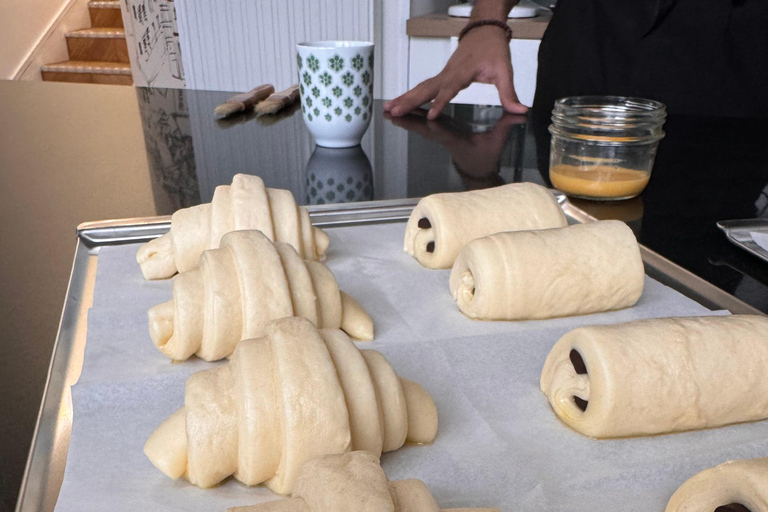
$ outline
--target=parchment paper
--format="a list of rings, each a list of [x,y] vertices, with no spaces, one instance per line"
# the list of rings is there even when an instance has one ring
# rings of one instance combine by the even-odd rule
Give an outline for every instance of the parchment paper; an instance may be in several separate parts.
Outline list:
[[[729,459],[768,455],[768,421],[703,431],[624,440],[591,440],[570,430],[557,419],[538,387],[540,369],[552,345],[568,331],[580,325],[621,322],[639,318],[713,314],[701,306],[648,277],[641,301],[634,308],[605,314],[532,322],[486,322],[469,320],[459,312],[448,291],[448,271],[426,270],[402,251],[404,223],[328,230],[332,242],[328,262],[342,289],[358,299],[375,320],[376,341],[362,345],[382,351],[400,375],[418,381],[432,394],[438,407],[440,423],[437,439],[431,446],[406,446],[381,458],[389,479],[418,478],[428,483],[441,507],[496,506],[505,511],[662,511],[673,491],[694,473]],[[135,261],[136,245],[103,247],[99,257],[94,305],[90,313],[83,372],[73,389],[74,419],[66,471],[56,511],[224,511],[227,507],[257,503],[279,498],[263,487],[249,488],[231,479],[215,489],[201,490],[183,481],[173,482],[152,466],[141,450],[150,433],[183,403],[184,381],[191,372],[216,365],[198,360],[173,365],[152,344],[147,330],[146,309],[171,297],[171,281],[145,282]]]

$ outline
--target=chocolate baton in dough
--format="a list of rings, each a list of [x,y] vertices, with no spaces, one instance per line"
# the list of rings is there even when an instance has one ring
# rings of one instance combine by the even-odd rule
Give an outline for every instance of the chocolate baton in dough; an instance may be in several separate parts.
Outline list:
[[[581,327],[566,334],[555,344],[547,358],[541,374],[540,386],[555,412],[566,425],[585,435],[597,438],[609,438],[657,434],[713,427],[768,418],[768,318],[754,315],[735,315],[712,317],[688,317],[641,320],[622,324]],[[577,371],[582,362],[585,373]],[[581,407],[574,398],[581,398]]]
[[[553,194],[544,187],[531,183],[515,183],[489,189],[455,193],[434,194],[421,199],[410,216],[405,233],[404,250],[427,268],[446,269],[452,266],[457,255],[464,245],[472,240],[499,232],[563,227],[567,225],[566,219]]]
[[[673,495],[666,508],[666,512],[710,512],[723,510],[732,511],[768,512],[768,458],[730,461],[700,472],[684,483]]]
[[[602,221],[549,230],[499,233],[467,243],[457,258],[450,275],[450,290],[461,311],[470,318],[497,320],[516,320],[549,318],[594,313],[633,306],[641,295],[644,283],[644,269],[637,242],[630,228],[620,221]]]

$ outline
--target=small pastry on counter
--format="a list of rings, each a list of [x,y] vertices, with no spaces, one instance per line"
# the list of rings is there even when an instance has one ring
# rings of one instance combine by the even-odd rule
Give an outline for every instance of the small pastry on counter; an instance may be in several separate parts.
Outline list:
[[[539,385],[558,417],[571,428],[584,435],[596,438],[609,438],[650,435],[713,427],[768,418],[768,318],[755,315],[665,318],[642,320],[622,324],[581,327],[566,334],[554,346],[545,361]]]
[[[247,485],[265,484],[276,493],[289,494],[294,488],[299,471],[306,461],[324,455],[344,453],[349,450],[366,450],[376,455],[399,448],[406,442],[431,443],[436,435],[438,421],[436,407],[429,393],[416,383],[400,378],[383,355],[373,350],[360,350],[341,330],[318,330],[306,319],[286,317],[267,326],[265,337],[242,341],[227,364],[195,373],[187,379],[184,406],[167,419],[150,437],[144,447],[144,452],[156,467],[174,480],[184,475],[191,483],[204,488],[214,486],[231,475]]]
[[[246,93],[239,94],[230,98],[224,103],[216,107],[214,113],[215,119],[219,120],[237,114],[245,112],[267,99],[274,93],[274,87],[268,83],[257,87]]]
[[[642,294],[644,283],[644,267],[636,239],[630,228],[621,221],[601,221],[555,229],[499,233],[469,242],[456,258],[450,277],[450,291],[463,314],[474,319],[499,320],[517,320],[540,319],[595,313],[629,307],[635,304]]]
[[[737,512],[741,511],[752,512],[768,512],[768,458],[729,461],[700,472],[684,483],[673,495],[666,507],[666,512]]]
[[[328,236],[320,229],[312,226],[307,209],[297,205],[289,190],[266,188],[261,177],[242,174],[236,174],[231,186],[224,185],[216,187],[212,202],[176,211],[172,216],[170,232],[143,245],[137,253],[137,259],[145,279],[159,279],[171,277],[176,273],[190,270],[196,267],[203,250],[218,248],[222,236],[230,231],[258,229],[271,240],[289,243],[303,259],[322,260],[329,244]]]
[[[204,251],[197,268],[179,274],[173,278],[173,300],[152,307],[148,312],[150,335],[155,345],[166,355],[175,360],[186,360],[194,354],[208,362],[230,356],[241,340],[263,336],[268,323],[276,319],[295,316],[305,318],[320,328],[342,329],[352,337],[365,341],[373,340],[373,324],[371,318],[354,299],[340,290],[332,273],[323,263],[302,259],[293,247],[283,242],[272,243],[260,230],[246,230],[227,233],[221,239],[220,248]]]
[[[304,464],[299,473],[293,493],[289,499],[252,506],[230,508],[226,512],[438,512],[442,511],[467,512],[500,512],[494,508],[476,508],[440,509],[429,489],[423,481],[416,479],[388,481],[377,456],[366,451],[355,451],[339,455],[328,455],[310,460]]]
[[[567,221],[555,197],[547,188],[531,183],[515,183],[488,189],[456,193],[443,193],[431,195],[421,199],[411,214],[406,227],[404,246],[405,252],[412,256],[423,266],[434,269],[450,269],[458,253],[470,241],[499,232],[553,228],[567,226]]]

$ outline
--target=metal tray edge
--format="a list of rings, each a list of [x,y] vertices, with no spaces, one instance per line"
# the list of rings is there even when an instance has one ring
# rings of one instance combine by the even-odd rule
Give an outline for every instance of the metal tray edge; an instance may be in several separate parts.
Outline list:
[[[51,406],[48,402],[55,393],[62,398],[67,389],[51,389],[57,383],[64,387],[66,379],[54,381],[57,371],[69,364],[70,354],[64,360],[59,354],[65,340],[75,334],[72,327],[79,313],[78,303],[70,302],[72,291],[83,291],[87,285],[87,272],[82,259],[90,257],[89,250],[100,246],[140,242],[160,236],[170,229],[170,216],[159,217],[116,219],[79,224],[77,231],[77,246],[65,302],[55,343],[45,388],[15,512],[27,512],[53,509],[56,503],[40,503],[46,496],[35,496],[30,489],[29,482],[33,481],[50,496],[51,492],[49,481],[42,479],[50,475],[33,475],[39,465],[36,456],[42,441],[52,441],[55,434],[54,429],[44,431],[45,411]],[[726,309],[732,313],[765,314],[644,246],[639,245],[647,274],[711,309]],[[419,199],[380,201],[362,204],[309,206],[309,212],[314,224],[320,226],[341,226],[403,221],[407,219]],[[599,220],[568,202],[563,194],[555,193],[557,199],[566,213],[580,222],[593,222]],[[61,478],[57,478],[56,497],[61,483]]]
[[[95,278],[95,257],[78,238],[65,301],[60,320],[35,428],[16,505],[15,512],[42,511],[54,510],[63,474],[49,467],[66,461],[71,423],[71,410],[65,409],[71,406],[70,388],[79,376],[83,360],[77,361],[77,350],[85,346],[85,318],[81,318],[91,303],[89,298]]]
[[[760,227],[768,227],[768,221],[759,219],[746,219],[742,220],[735,220],[721,221],[717,222],[717,226],[725,235],[730,242],[741,249],[767,262],[768,262],[768,253],[754,241],[750,235],[749,242],[738,238],[733,231],[742,230],[746,230],[757,223],[761,224]]]
[[[406,199],[404,200],[387,200],[364,203],[352,203],[337,205],[311,205],[306,207],[315,226],[332,226],[357,225],[369,223],[394,222],[407,219],[419,199]],[[77,236],[90,247],[138,242],[148,240],[164,234],[170,229],[171,216],[116,219],[82,223],[77,228]]]

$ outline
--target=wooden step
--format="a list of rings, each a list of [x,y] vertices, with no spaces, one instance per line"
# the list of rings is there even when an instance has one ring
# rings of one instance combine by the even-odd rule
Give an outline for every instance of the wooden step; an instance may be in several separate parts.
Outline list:
[[[126,63],[86,61],[65,61],[57,63],[45,65],[41,67],[42,80],[49,81],[125,85],[132,85],[133,83],[130,65]]]
[[[113,28],[97,27],[78,30],[68,33],[66,37],[70,60],[77,61],[96,61],[129,63],[129,56],[123,28]]]
[[[121,6],[119,0],[90,0],[88,5],[92,27],[123,28],[123,24],[121,12]]]

